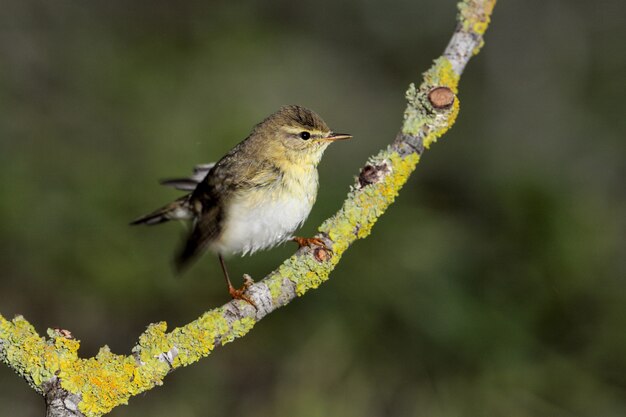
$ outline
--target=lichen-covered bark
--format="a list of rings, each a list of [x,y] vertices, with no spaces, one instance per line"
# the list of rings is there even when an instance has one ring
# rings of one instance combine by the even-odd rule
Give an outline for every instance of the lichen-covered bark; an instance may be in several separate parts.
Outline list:
[[[128,403],[129,398],[163,383],[164,377],[174,369],[191,364],[206,356],[215,348],[244,335],[264,316],[326,281],[343,254],[354,241],[367,236],[378,219],[392,202],[418,163],[422,153],[453,125],[459,110],[459,102],[456,97],[459,78],[470,57],[480,50],[495,0],[465,0],[460,3],[456,29],[444,53],[424,75],[423,83],[418,87],[411,85],[406,94],[408,102],[401,131],[389,147],[369,159],[340,210],[319,227],[320,236],[331,250],[303,248],[265,278],[247,289],[258,308],[237,300],[205,313],[193,322],[168,332],[165,323],[151,324],[141,336],[130,355],[113,354],[105,345],[94,358],[80,358],[77,353],[80,345],[66,330],[48,330],[48,337],[41,337],[24,318],[19,316],[10,321],[0,315],[0,359],[19,374],[38,392],[45,396],[48,406],[48,416],[102,416],[119,405]]]

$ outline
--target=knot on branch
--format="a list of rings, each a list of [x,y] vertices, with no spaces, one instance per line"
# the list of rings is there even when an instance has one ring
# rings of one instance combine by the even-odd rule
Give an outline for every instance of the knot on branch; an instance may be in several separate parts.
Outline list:
[[[363,167],[360,172],[358,179],[359,188],[362,188],[368,185],[380,182],[387,174],[391,172],[391,169],[386,161],[383,161],[378,164],[368,164]]]
[[[332,253],[329,249],[322,247],[316,247],[314,250],[314,255],[315,259],[319,262],[327,262],[332,257]]]
[[[449,88],[444,86],[440,86],[431,89],[427,96],[430,103],[434,109],[441,110],[446,110],[452,107],[455,99],[455,95],[453,91]]]

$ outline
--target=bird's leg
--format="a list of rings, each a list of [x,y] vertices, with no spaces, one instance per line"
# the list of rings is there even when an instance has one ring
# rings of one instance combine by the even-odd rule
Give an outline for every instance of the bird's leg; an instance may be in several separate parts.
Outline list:
[[[316,246],[324,249],[327,251],[332,253],[332,250],[328,248],[322,239],[313,237],[314,238],[295,237],[294,236],[292,240],[298,244],[300,248],[307,246],[310,247]]]
[[[245,293],[245,292],[251,284],[251,279],[246,281],[241,289],[236,289],[232,284],[229,278],[229,275],[226,268],[224,260],[221,254],[218,254],[219,261],[227,284],[229,293],[233,299],[239,299],[247,302],[252,305],[256,309],[257,308],[254,302]]]

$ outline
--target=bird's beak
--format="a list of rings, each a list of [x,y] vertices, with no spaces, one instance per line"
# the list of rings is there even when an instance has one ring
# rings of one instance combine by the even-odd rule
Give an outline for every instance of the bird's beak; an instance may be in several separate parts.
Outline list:
[[[321,139],[321,140],[334,142],[335,141],[351,139],[353,135],[341,133],[333,133],[331,132],[328,137],[322,138]]]

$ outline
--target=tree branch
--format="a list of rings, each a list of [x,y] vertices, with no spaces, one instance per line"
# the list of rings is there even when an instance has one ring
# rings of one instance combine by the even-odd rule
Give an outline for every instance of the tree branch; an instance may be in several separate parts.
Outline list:
[[[408,102],[401,131],[390,146],[368,160],[340,210],[319,227],[319,236],[333,252],[320,248],[302,248],[261,281],[251,286],[247,292],[259,309],[236,299],[223,306],[207,312],[191,323],[168,332],[164,322],[149,325],[129,355],[116,355],[104,346],[95,357],[84,359],[77,356],[80,343],[64,330],[48,330],[48,338],[43,338],[21,315],[9,321],[0,315],[0,359],[25,379],[36,391],[45,396],[49,417],[94,417],[104,415],[119,405],[127,403],[129,398],[163,383],[164,376],[176,369],[191,364],[208,355],[214,349],[246,334],[263,317],[326,281],[344,253],[353,242],[368,235],[376,221],[393,201],[420,159],[421,154],[453,125],[459,110],[459,102],[456,97],[459,78],[470,58],[479,52],[496,0],[463,0],[458,5],[457,26],[446,49],[425,74],[421,86],[411,85],[405,95]]]

